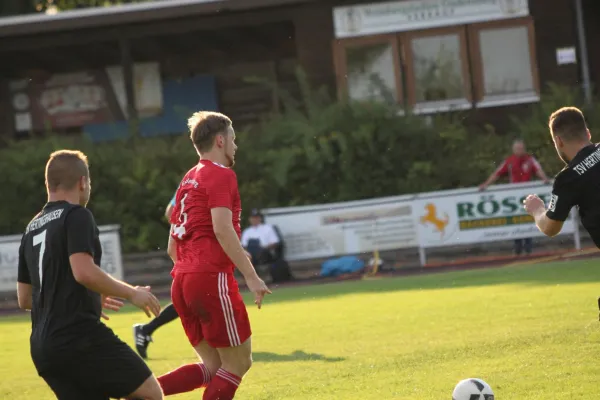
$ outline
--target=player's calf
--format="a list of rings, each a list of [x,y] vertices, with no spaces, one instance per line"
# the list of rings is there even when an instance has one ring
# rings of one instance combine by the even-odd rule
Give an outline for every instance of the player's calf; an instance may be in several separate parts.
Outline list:
[[[202,363],[188,364],[159,377],[158,379],[165,396],[193,391],[194,390],[207,387],[213,377],[214,377],[221,366],[221,362],[218,351],[210,346],[204,339],[199,344],[194,347],[197,353],[202,360]]]
[[[233,399],[243,377],[252,366],[251,345],[251,338],[249,338],[239,346],[226,348],[219,348],[218,351],[222,362],[221,367],[217,372],[204,392],[203,400],[229,400]]]

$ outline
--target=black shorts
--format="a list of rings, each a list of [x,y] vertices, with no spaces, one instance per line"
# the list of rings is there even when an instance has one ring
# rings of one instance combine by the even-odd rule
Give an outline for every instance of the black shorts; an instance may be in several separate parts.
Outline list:
[[[44,363],[47,367],[40,371],[40,375],[52,389],[59,400],[106,400],[112,398],[123,398],[131,394],[143,384],[152,374],[145,362],[125,343],[118,338],[110,329],[106,329],[101,334],[88,337],[80,341],[61,355],[54,355],[46,359]]]

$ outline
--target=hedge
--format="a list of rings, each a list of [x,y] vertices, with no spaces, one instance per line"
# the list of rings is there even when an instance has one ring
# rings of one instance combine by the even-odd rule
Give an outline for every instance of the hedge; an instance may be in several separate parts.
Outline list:
[[[260,123],[238,133],[237,172],[244,209],[250,208],[324,203],[470,186],[481,183],[510,150],[509,138],[494,133],[492,129],[468,129],[463,123],[464,113],[441,114],[428,121],[421,116],[403,115],[390,106],[373,102],[338,102],[328,99],[325,90],[311,90],[300,75],[301,100],[297,101],[287,94],[282,94],[284,112],[268,116]],[[168,227],[163,217],[165,207],[184,173],[198,160],[186,133],[175,137],[140,139],[94,144],[82,138],[51,137],[10,143],[0,150],[0,188],[0,235],[19,233],[45,202],[44,168],[48,155],[54,150],[63,148],[80,149],[89,156],[92,179],[92,198],[89,205],[99,224],[120,224],[122,231],[122,241],[125,252],[156,250],[165,247]],[[556,173],[561,167],[550,141],[547,129],[547,118],[550,112],[564,104],[581,105],[576,92],[552,85],[541,102],[535,106],[529,119],[513,120],[514,131],[525,140],[549,173]],[[589,117],[598,119],[599,112],[588,112]],[[589,121],[591,126],[596,126],[596,121]]]

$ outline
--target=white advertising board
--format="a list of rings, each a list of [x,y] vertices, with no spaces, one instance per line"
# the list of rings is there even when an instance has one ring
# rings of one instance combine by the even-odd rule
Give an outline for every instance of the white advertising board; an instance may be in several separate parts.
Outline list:
[[[376,248],[383,250],[416,247],[418,243],[411,205],[406,197],[376,199],[372,201],[342,203],[313,207],[295,207],[291,209],[279,209],[263,210],[267,223],[278,226],[286,244],[286,257],[289,261],[369,252]]]
[[[425,193],[352,202],[263,210],[266,222],[278,226],[286,244],[286,257],[292,261],[371,252],[375,250],[389,250],[407,248],[419,248],[422,264],[425,259],[424,249],[438,247],[510,240],[543,236],[536,227],[532,219],[523,209],[523,199],[530,194],[538,194],[548,205],[552,186],[533,182],[524,184],[497,185],[482,192],[472,188]],[[574,235],[575,245],[579,246],[578,230],[572,216],[565,223],[560,235]]]
[[[0,292],[12,292],[16,291],[19,250],[21,235],[8,236],[0,237]],[[101,268],[114,277],[118,279],[123,279],[123,271],[121,247],[119,233],[119,226],[115,225],[99,227],[100,233],[100,238],[103,252]]]
[[[548,185],[529,185],[504,185],[497,189],[481,192],[471,189],[469,193],[427,197],[427,193],[420,196],[413,204],[415,223],[418,229],[420,247],[426,248],[526,238],[543,236],[534,223],[533,218],[526,214],[522,202],[530,194],[537,194],[547,205],[550,199],[552,187]],[[571,218],[565,222],[561,234],[573,234],[575,228]]]
[[[415,30],[474,23],[522,17],[529,15],[528,0],[398,0],[337,7],[333,9],[334,29],[336,38],[343,38]]]

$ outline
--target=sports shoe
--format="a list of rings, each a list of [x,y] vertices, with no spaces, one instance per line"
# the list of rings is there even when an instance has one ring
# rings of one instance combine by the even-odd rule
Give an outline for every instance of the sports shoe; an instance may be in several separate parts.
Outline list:
[[[142,324],[137,324],[133,326],[133,332],[136,349],[139,354],[143,359],[147,359],[147,348],[150,342],[152,342],[152,336],[145,334],[143,329],[144,325]]]

